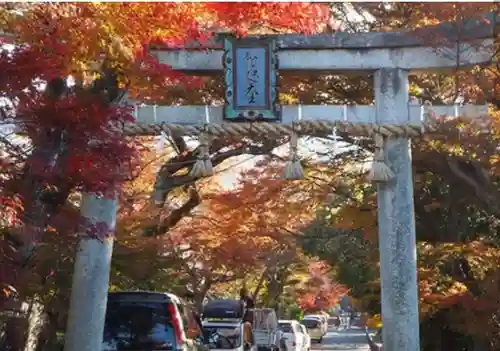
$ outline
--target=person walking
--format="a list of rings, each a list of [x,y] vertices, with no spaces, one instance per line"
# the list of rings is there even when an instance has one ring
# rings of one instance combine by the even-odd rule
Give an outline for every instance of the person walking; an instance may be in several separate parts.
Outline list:
[[[244,335],[244,349],[246,350],[250,350],[255,341],[254,342],[254,338],[252,326],[250,322],[248,321],[244,321],[243,325]]]
[[[248,293],[246,287],[243,287],[240,291],[240,299],[244,301],[247,307],[247,308],[251,309],[255,308],[255,304],[254,300]]]
[[[253,299],[248,293],[246,287],[244,286],[240,291],[240,300],[244,302],[245,306],[245,313],[243,319],[243,320],[249,322],[252,326],[253,324],[253,310],[255,307],[255,303]]]
[[[349,328],[351,328],[353,324],[355,315],[354,309],[353,311],[352,308],[349,312]]]

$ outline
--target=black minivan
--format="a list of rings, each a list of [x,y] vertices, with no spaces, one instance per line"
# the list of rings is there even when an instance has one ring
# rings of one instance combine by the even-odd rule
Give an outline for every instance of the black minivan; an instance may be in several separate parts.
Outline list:
[[[183,300],[175,295],[167,293],[138,291],[134,292],[128,291],[124,292],[113,292],[108,294],[108,298],[103,340],[103,351],[158,351],[162,350],[181,351],[208,351],[202,340],[202,333],[199,322]]]

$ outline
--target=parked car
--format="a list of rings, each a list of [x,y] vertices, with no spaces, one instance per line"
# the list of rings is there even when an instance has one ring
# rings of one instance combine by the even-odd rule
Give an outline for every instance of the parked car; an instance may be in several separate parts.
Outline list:
[[[310,335],[306,326],[302,324],[300,324],[300,327],[304,336],[304,338],[303,351],[309,351],[311,348],[311,339]]]
[[[287,351],[302,351],[304,346],[304,335],[300,326],[299,322],[296,320],[279,320],[279,326],[283,333],[286,340]]]
[[[324,335],[323,330],[321,323],[323,323],[319,320],[314,318],[305,318],[301,320],[301,324],[305,326],[306,327],[310,337],[311,342],[314,341],[320,343],[322,342],[322,339]]]
[[[256,346],[257,344],[258,351],[279,351],[281,341],[284,337],[283,333],[278,326],[278,321],[275,310],[271,308],[252,308],[253,320],[253,330]]]
[[[205,340],[210,350],[219,351],[225,350],[240,351],[257,351],[257,347],[255,343],[245,343],[244,340],[244,323],[240,320],[205,321],[204,319],[203,324],[204,341]]]
[[[201,327],[201,322],[183,300],[177,296],[169,293],[139,291],[109,292],[108,298],[103,340],[103,351],[130,350],[174,350],[181,349],[187,351],[209,351],[203,342]]]
[[[304,315],[303,319],[314,319],[319,321],[321,326],[322,334],[323,337],[327,332],[328,330],[327,318],[326,320],[322,315],[315,315],[309,314],[311,315]]]

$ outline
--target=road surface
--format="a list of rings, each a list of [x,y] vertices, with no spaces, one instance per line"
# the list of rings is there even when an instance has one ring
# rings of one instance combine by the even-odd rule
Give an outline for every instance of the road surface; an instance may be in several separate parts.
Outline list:
[[[369,351],[369,347],[366,341],[366,337],[363,329],[352,328],[354,329],[347,329],[341,330],[329,329],[328,333],[325,335],[321,344],[315,343],[311,344],[311,351],[332,351],[336,350],[351,351]]]

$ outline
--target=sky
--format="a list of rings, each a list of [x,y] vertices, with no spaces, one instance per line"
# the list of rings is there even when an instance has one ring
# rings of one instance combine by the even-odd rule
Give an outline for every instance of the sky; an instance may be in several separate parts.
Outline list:
[[[345,150],[348,144],[341,142],[322,142],[316,138],[299,139],[298,146],[298,152],[299,156],[305,159],[313,160],[319,163],[327,162],[332,155]],[[220,178],[221,186],[225,189],[230,190],[237,185],[239,174],[254,167],[256,162],[264,158],[262,156],[243,155],[233,158],[228,162],[226,162],[216,169],[216,172],[220,172]],[[274,150],[274,153],[282,157],[287,157],[289,145],[285,144]],[[323,154],[329,152],[330,156],[320,156],[317,152]]]

